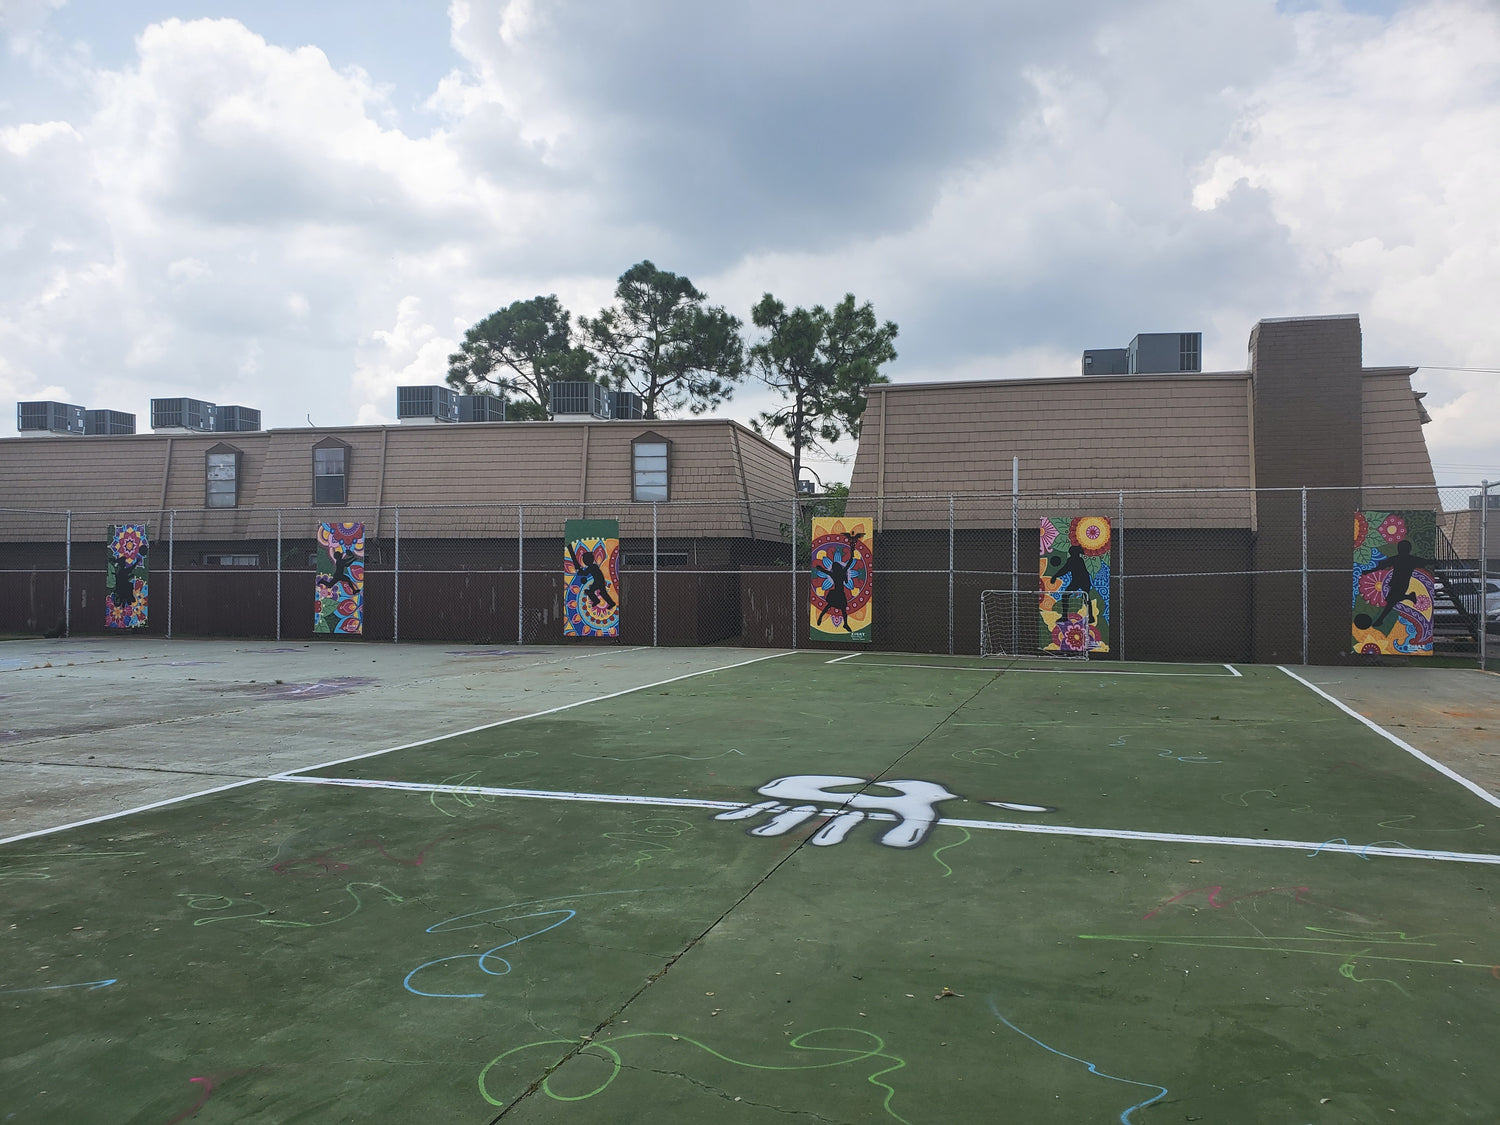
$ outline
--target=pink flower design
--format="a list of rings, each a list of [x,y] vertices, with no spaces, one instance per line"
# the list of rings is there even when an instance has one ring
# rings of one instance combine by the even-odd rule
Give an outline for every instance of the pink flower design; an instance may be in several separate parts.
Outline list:
[[[1383,570],[1361,574],[1358,581],[1358,587],[1360,595],[1368,604],[1378,607],[1384,607],[1387,602],[1387,595],[1391,574],[1389,570]]]
[[[1397,543],[1406,537],[1407,527],[1403,518],[1398,513],[1390,513],[1381,520],[1378,529],[1387,543]]]
[[[1040,536],[1040,550],[1043,555],[1049,553],[1059,534],[1058,530],[1051,520],[1045,517],[1040,520],[1039,526]]]

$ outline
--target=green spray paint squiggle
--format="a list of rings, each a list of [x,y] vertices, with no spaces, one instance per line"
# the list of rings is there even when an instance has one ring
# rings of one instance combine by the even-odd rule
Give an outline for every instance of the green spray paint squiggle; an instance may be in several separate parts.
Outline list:
[[[893,1064],[868,1075],[866,1082],[885,1091],[882,1107],[888,1116],[904,1125],[912,1125],[891,1107],[896,1090],[880,1078],[906,1066],[905,1060],[886,1052],[884,1039],[869,1030],[841,1027],[827,1027],[807,1031],[789,1040],[787,1046],[795,1050],[846,1053],[849,1057],[803,1065],[777,1065],[753,1063],[731,1058],[692,1038],[663,1032],[635,1032],[600,1040],[551,1039],[529,1043],[510,1049],[490,1061],[478,1075],[479,1092],[489,1104],[503,1108],[507,1103],[492,1096],[485,1081],[491,1069],[512,1055],[534,1048],[554,1045],[572,1047],[580,1043],[603,1050],[610,1058],[611,1072],[597,1087],[582,1094],[567,1095],[554,1092],[550,1086],[551,1074],[541,1082],[540,1088],[548,1097],[561,1102],[585,1101],[598,1095],[610,1086],[623,1069],[623,1059],[611,1045],[633,1039],[658,1038],[689,1044],[728,1064],[755,1070],[781,1072],[818,1070],[854,1064],[870,1059],[889,1061]],[[804,1042],[807,1038],[831,1032],[845,1032],[874,1043],[872,1048],[814,1046]]]
[[[939,854],[943,851],[959,846],[970,841],[972,837],[968,830],[960,827],[959,831],[963,832],[964,839],[944,846],[934,850],[932,854],[939,864],[945,868],[945,874],[941,877],[945,878],[950,876],[953,872],[947,863],[938,858]]]

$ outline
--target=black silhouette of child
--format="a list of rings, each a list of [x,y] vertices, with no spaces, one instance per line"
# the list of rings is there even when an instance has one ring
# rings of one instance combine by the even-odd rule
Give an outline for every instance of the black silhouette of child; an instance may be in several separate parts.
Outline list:
[[[347,570],[350,564],[349,551],[344,545],[335,543],[330,546],[330,555],[335,565],[333,573],[329,575],[319,574],[315,580],[315,586],[325,588],[330,596],[338,596],[340,583],[351,578]]]
[[[1083,556],[1082,547],[1076,544],[1069,547],[1069,556],[1067,562],[1056,576],[1063,580],[1057,594],[1069,592],[1078,592],[1084,594],[1085,617],[1087,622],[1092,623],[1094,619],[1092,611],[1092,580]],[[1053,555],[1052,562],[1057,563],[1057,557]]]
[[[1364,575],[1387,569],[1391,571],[1388,592],[1397,596],[1387,598],[1386,603],[1381,612],[1370,625],[1361,627],[1378,627],[1401,601],[1406,601],[1415,604],[1417,595],[1409,589],[1414,572],[1419,568],[1430,566],[1431,561],[1413,555],[1410,540],[1403,539],[1398,542],[1396,554],[1363,571]]]
[[[112,603],[117,609],[133,605],[136,595],[134,586],[136,569],[147,554],[147,544],[142,543],[139,548],[138,557],[134,560],[128,561],[120,557],[116,558],[114,591],[109,596]]]
[[[581,581],[581,589],[595,609],[600,608],[601,600],[606,607],[613,607],[616,603],[609,593],[607,579],[595,560],[592,553],[580,542],[574,545],[575,571]]]
[[[845,536],[849,546],[848,562],[830,553],[813,568],[813,574],[823,573],[832,583],[832,587],[825,596],[825,604],[817,619],[817,625],[822,625],[825,616],[832,611],[842,622],[845,630],[852,633],[852,628],[849,621],[846,584],[855,559],[855,544],[862,536],[863,532],[855,532]]]

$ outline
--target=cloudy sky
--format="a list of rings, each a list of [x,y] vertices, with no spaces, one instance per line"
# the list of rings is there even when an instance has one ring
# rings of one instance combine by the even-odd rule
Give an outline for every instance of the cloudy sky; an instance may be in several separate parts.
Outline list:
[[[1136,331],[1203,331],[1205,369],[1243,370],[1249,331],[1259,317],[1360,312],[1367,364],[1415,364],[1434,419],[1426,433],[1443,482],[1500,478],[1500,6],[1492,0],[876,0],[586,3],[574,0],[300,0],[0,0],[0,402],[49,398],[146,414],[149,397],[178,394],[261,407],[267,426],[393,421],[397,384],[438,382],[465,327],[512,300],[553,292],[577,315],[597,312],[623,269],[644,258],[686,276],[741,318],[767,289],[790,303],[833,303],[849,290],[901,326],[894,380],[1076,374],[1082,348],[1123,346]],[[767,405],[765,391],[743,387],[726,412],[744,420]],[[847,479],[848,468],[813,461],[826,479]]]

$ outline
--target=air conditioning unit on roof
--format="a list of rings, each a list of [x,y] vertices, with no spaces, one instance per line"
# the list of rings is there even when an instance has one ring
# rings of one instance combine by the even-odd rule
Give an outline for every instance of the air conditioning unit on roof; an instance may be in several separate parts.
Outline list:
[[[449,387],[432,385],[428,386],[406,386],[397,388],[397,414],[399,422],[406,424],[452,423],[459,421],[458,393]]]
[[[82,435],[86,432],[84,407],[51,401],[17,402],[17,430],[23,436]]]

